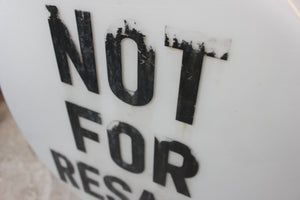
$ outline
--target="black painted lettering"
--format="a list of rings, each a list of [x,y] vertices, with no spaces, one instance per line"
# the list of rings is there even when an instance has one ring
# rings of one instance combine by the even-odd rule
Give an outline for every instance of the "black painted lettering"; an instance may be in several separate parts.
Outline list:
[[[67,55],[69,56],[79,74],[88,90],[95,93],[99,94],[98,84],[97,77],[95,60],[94,55],[93,38],[92,33],[90,13],[89,12],[75,11],[78,32],[81,51],[81,57],[76,49],[75,45],[71,38],[71,37],[67,28],[58,16],[58,10],[56,6],[47,5],[46,7],[51,14],[48,20],[49,24],[54,48],[58,67],[62,83],[63,82],[72,85],[72,83],[69,66],[68,64]]]
[[[172,28],[166,27],[165,42],[165,46],[183,50],[182,66],[181,71],[177,107],[176,120],[189,124],[193,124],[196,103],[197,99],[198,91],[203,64],[203,60],[205,55],[223,60],[228,60],[228,52],[231,44],[231,40],[222,40],[218,41],[218,39],[205,36],[201,34],[197,33],[195,38],[199,37],[204,41],[192,41],[192,40],[188,42],[183,39],[179,42],[179,39],[175,36],[178,30]]]
[[[191,124],[193,123],[194,114],[195,110],[195,106],[197,98],[201,72],[203,63],[203,58],[205,54],[204,47],[203,45],[199,50],[194,50],[188,45],[186,46],[182,45],[183,51],[183,55],[181,73],[179,90],[177,106],[176,120]]]
[[[70,182],[71,182],[73,186],[79,189],[79,187],[75,180],[73,176],[75,172],[72,164],[67,158],[67,157],[55,151],[50,149],[52,155],[57,169],[61,180],[62,180],[65,182],[67,182],[67,177]],[[63,164],[62,162],[63,160]]]
[[[190,193],[187,185],[184,178],[190,178],[196,175],[199,167],[198,163],[195,158],[191,153],[190,148],[185,145],[181,143],[174,141],[170,142],[164,141],[160,142],[155,138],[155,145],[154,166],[154,170],[153,181],[161,185],[165,186],[166,182],[166,176],[168,172],[171,175],[176,188],[177,192],[190,197]],[[181,167],[175,166],[169,163],[168,164],[169,154],[170,150],[179,154],[183,157],[183,163]]]
[[[99,187],[99,183],[96,181],[88,177],[86,171],[89,171],[91,173],[95,173],[93,174],[99,175],[99,174],[98,170],[84,163],[80,162],[76,164],[77,165],[82,182],[83,187],[85,192],[101,200],[104,200],[104,197],[101,195],[91,190],[90,185],[91,184],[95,185],[95,186]]]
[[[107,130],[109,142],[110,154],[112,158],[115,162],[117,164],[124,169],[134,173],[140,173],[144,171],[144,164],[145,160],[144,156],[145,148],[144,140],[142,136],[138,130],[132,126],[123,122],[113,122],[108,126],[111,127]],[[124,162],[121,156],[120,137],[119,139],[120,134],[124,134],[128,135],[131,139],[132,149],[132,163],[128,163]]]
[[[106,54],[107,60],[108,78],[110,87],[114,94],[120,99],[126,103],[135,106],[141,106],[145,105],[150,102],[153,96],[154,78],[155,57],[155,53],[152,49],[147,47],[144,41],[145,35],[138,31],[134,28],[129,27],[128,23],[125,21],[125,28],[119,28],[116,32],[116,36],[112,33],[108,33],[106,37]],[[121,41],[126,38],[133,39],[136,43],[138,48],[138,73],[137,71],[138,79],[138,86],[136,91],[132,94],[124,87],[123,82],[122,74],[121,53]]]
[[[90,120],[99,124],[101,124],[101,117],[100,119],[99,113],[93,111],[77,105],[66,101],[66,105],[73,133],[76,145],[78,150],[85,152],[86,152],[86,148],[84,142],[84,137],[88,138],[96,142],[100,142],[97,134],[88,130],[85,129],[80,126],[79,117],[82,117],[86,119]]]
[[[153,193],[150,192],[146,190],[144,190],[139,200],[155,200],[155,198],[153,194]]]
[[[131,192],[131,190],[130,188],[125,182],[118,178],[113,176],[105,176],[104,179],[105,184],[107,188],[122,200],[129,200],[125,195],[115,188],[113,184],[116,183],[120,185],[124,191]],[[107,194],[107,198],[110,200],[115,200],[114,198],[108,195]]]

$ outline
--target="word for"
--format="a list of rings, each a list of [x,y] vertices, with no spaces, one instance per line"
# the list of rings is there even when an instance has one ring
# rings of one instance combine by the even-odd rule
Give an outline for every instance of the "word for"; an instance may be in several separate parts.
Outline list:
[[[177,192],[189,197],[190,195],[185,179],[193,177],[198,173],[199,165],[195,158],[192,154],[190,148],[180,142],[174,141],[160,141],[155,137],[154,151],[153,182],[165,186],[166,182],[167,173],[170,174],[175,185]],[[145,141],[141,133],[134,127],[126,123],[117,121],[113,121],[108,126],[107,132],[108,138],[110,155],[112,159],[119,167],[132,173],[138,174],[143,172],[145,168]],[[84,139],[86,138],[98,143],[99,143],[99,138],[97,133],[85,129],[80,126],[79,117],[81,117],[99,124],[102,125],[102,120],[99,113],[77,105],[70,102],[66,102],[66,107],[68,112],[69,118],[73,133],[76,146],[78,150],[87,153]],[[72,176],[74,173],[74,168],[70,161],[64,156],[52,150],[51,151],[54,159],[61,179],[65,181],[67,175],[73,186],[78,187]],[[97,170],[86,164],[81,162],[78,166],[85,192],[97,197],[100,196],[90,192],[89,184],[100,185],[94,181],[86,181],[86,178],[82,178],[82,173],[84,176],[86,169],[97,174]],[[126,162],[122,157],[122,152],[120,138],[121,133],[127,135],[131,140],[131,152],[125,152],[132,155],[132,159],[131,163]],[[183,162],[181,166],[176,166],[169,163],[169,152],[174,152],[182,156]],[[63,165],[58,158],[62,158],[66,164]],[[126,184],[124,181],[120,180],[122,183]]]

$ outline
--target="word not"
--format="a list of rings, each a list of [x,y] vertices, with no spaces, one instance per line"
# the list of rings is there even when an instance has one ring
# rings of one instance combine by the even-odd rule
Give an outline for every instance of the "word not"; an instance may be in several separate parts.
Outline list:
[[[144,40],[146,36],[140,31],[130,26],[125,19],[125,26],[117,28],[116,33],[107,33],[105,42],[108,78],[110,87],[113,93],[122,101],[133,106],[143,106],[148,104],[151,100],[153,96],[154,82],[155,56],[155,52],[151,47],[147,46]],[[165,46],[183,50],[182,64],[177,105],[176,120],[189,124],[193,124],[195,109],[204,55],[217,58],[227,61],[231,40],[220,40],[212,38],[196,33],[187,36],[183,35],[180,42],[178,38],[178,34],[175,34],[173,29],[166,27],[165,34]],[[67,57],[69,56],[84,83],[88,90],[99,95],[99,91],[94,52],[93,39],[90,13],[76,10],[75,11],[81,55],[77,50],[67,28],[58,16],[58,10],[56,6],[47,5],[46,7],[51,14],[48,20],[60,76],[62,82],[72,85],[72,82]],[[136,42],[138,49],[138,53],[137,90],[132,93],[124,87],[122,75],[121,50],[121,40],[128,38]]]

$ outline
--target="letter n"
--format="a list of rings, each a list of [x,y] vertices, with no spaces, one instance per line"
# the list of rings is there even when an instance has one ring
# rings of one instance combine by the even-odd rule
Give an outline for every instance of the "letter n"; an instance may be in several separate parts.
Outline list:
[[[46,7],[51,14],[48,20],[55,52],[57,63],[59,70],[61,81],[68,84],[72,85],[72,83],[68,61],[67,54],[74,65],[85,85],[89,91],[99,94],[98,84],[97,77],[93,43],[93,38],[92,33],[90,13],[88,12],[79,11],[75,10],[79,40],[81,52],[81,57],[76,48],[74,43],[72,40],[68,30],[61,20],[58,16],[58,10],[56,6],[48,5]]]

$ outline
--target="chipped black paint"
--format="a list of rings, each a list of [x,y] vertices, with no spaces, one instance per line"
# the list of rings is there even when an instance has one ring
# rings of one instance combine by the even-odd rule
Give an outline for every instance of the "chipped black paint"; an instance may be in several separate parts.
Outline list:
[[[144,190],[139,200],[155,200],[155,198],[153,194],[153,193],[150,192],[146,190]]]
[[[108,76],[109,84],[114,94],[120,99],[126,103],[132,105],[137,106],[141,106],[145,105],[150,102],[153,96],[154,80],[155,54],[154,50],[150,47],[148,49],[144,41],[145,35],[138,31],[134,28],[129,27],[126,21],[125,22],[124,32],[122,28],[118,28],[115,38],[112,33],[108,33],[106,37],[106,50],[107,64]],[[124,87],[123,82],[122,74],[121,53],[121,41],[126,38],[129,38],[135,41],[137,45],[138,49],[138,86],[136,91],[132,94]]]
[[[210,57],[215,57],[216,56],[215,52],[210,52],[205,54]]]
[[[194,49],[191,42],[189,43],[183,40],[180,44],[176,38],[174,38],[172,47],[183,50],[183,55],[181,72],[179,90],[176,116],[176,120],[190,124],[194,123],[193,122],[194,115],[200,79],[203,64],[203,60],[205,53],[205,49],[203,44],[199,45],[199,49]],[[166,35],[166,40],[170,41],[169,39]]]
[[[98,134],[95,133],[86,129],[82,128],[79,121],[79,117],[83,117],[84,118],[92,121],[99,124],[103,124],[101,118],[98,113],[83,107],[77,105],[70,102],[66,101],[66,105],[69,117],[69,118],[73,133],[77,149],[81,151],[86,152],[85,142],[84,141],[84,137],[88,138],[96,142],[99,142],[99,139]]]
[[[110,153],[112,158],[115,162],[118,165],[124,169],[134,173],[141,173],[144,171],[145,159],[145,148],[144,139],[140,132],[137,129],[130,125],[123,122],[118,122],[118,124],[114,125],[112,128],[107,130],[107,131],[109,142]],[[124,162],[121,155],[120,138],[120,134],[124,134],[128,135],[131,139],[132,158],[132,162],[131,164]]]
[[[170,45],[169,39],[166,33],[165,35],[165,46],[170,46]]]
[[[226,60],[228,59],[228,53],[227,53],[223,54],[223,56],[221,58],[221,59]]]
[[[66,176],[67,177],[73,186],[79,189],[79,187],[75,180],[73,176],[74,176],[75,172],[74,168],[72,164],[67,157],[58,152],[55,151],[51,149],[50,150],[55,163],[55,165],[57,169],[60,179],[64,181],[65,182],[67,182]],[[62,164],[62,159],[65,162],[63,163]]]
[[[193,124],[195,109],[197,98],[200,80],[203,64],[203,60],[205,55],[211,57],[216,57],[216,53],[214,51],[210,52],[206,52],[204,43],[198,45],[198,48],[194,48],[192,42],[187,42],[183,40],[179,43],[177,38],[173,38],[173,42],[171,46],[169,37],[166,33],[165,38],[165,46],[167,46],[183,50],[183,55],[181,72],[179,89],[177,107],[176,116],[176,120],[189,124]],[[225,53],[220,59],[224,60],[228,60],[228,53]]]
[[[50,29],[57,62],[62,83],[63,82],[72,85],[72,82],[68,63],[67,54],[68,54],[75,67],[83,81],[89,91],[99,94],[98,84],[94,54],[93,40],[91,23],[90,12],[75,11],[79,39],[81,52],[82,57],[79,54],[71,37],[67,28],[58,16],[58,10],[56,6],[47,5],[46,7],[51,14],[48,20],[49,25]]]
[[[189,197],[191,196],[184,178],[190,178],[196,175],[199,169],[199,165],[194,156],[193,156],[189,147],[179,142],[175,141],[164,141],[160,142],[156,137],[155,139],[155,150],[154,155],[155,153],[153,181],[161,185],[166,186],[166,181],[167,173],[170,173],[171,176],[176,188],[177,192]],[[170,150],[179,154],[183,157],[183,162],[181,167],[175,166],[169,163],[169,154]]]
[[[107,188],[122,200],[129,200],[129,198],[127,197],[115,187],[113,186],[116,184],[120,185],[124,191],[132,193],[131,192],[131,190],[127,183],[120,179],[116,177],[112,176],[105,176],[104,178],[104,182]],[[107,195],[108,200],[114,200],[116,199],[112,197],[108,195]]]
[[[80,177],[82,181],[83,188],[85,192],[93,196],[98,199],[103,200],[104,200],[104,197],[101,195],[91,190],[91,189],[90,185],[94,185],[94,187],[99,187],[99,182],[96,181],[96,180],[89,178],[87,172],[92,173],[98,175],[99,175],[99,173],[98,169],[97,169],[82,162],[78,162],[77,165],[77,166],[79,173]]]

